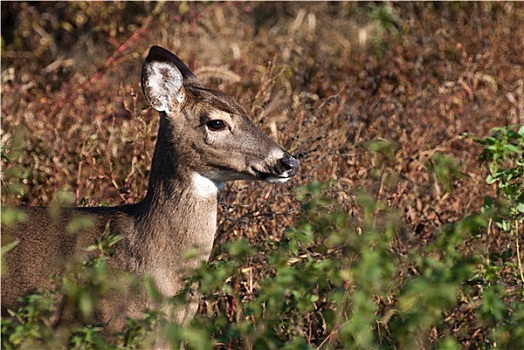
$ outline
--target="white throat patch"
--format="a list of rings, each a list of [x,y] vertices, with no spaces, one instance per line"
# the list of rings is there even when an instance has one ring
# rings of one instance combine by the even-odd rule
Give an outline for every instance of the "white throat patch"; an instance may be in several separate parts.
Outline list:
[[[208,178],[203,176],[196,172],[194,172],[192,176],[192,189],[197,195],[201,197],[206,198],[213,196],[217,196],[218,193],[222,186],[222,183],[216,183]]]

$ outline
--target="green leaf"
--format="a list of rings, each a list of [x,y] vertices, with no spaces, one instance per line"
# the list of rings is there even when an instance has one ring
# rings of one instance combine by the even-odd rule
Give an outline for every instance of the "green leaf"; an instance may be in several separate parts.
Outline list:
[[[23,211],[18,208],[8,207],[4,207],[2,208],[1,219],[1,225],[4,226],[13,226],[17,224],[25,222],[27,218],[27,216]]]
[[[495,183],[498,179],[492,176],[493,175],[488,175],[486,178],[486,180],[487,184],[491,184]]]

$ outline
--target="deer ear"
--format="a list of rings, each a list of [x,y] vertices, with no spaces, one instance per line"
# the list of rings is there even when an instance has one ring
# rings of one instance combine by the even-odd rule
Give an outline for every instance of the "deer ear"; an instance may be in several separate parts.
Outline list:
[[[147,101],[154,109],[160,112],[168,112],[176,103],[180,104],[185,99],[185,95],[183,87],[183,77],[181,72],[173,62],[152,60],[148,58],[143,65],[141,82],[143,91]]]

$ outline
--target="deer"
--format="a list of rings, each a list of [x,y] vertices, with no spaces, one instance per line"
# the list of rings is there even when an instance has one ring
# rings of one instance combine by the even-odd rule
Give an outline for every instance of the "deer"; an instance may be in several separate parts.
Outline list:
[[[77,256],[88,256],[85,249],[108,230],[121,238],[106,262],[111,269],[151,277],[158,291],[165,297],[172,297],[180,291],[187,276],[202,263],[209,259],[217,226],[218,195],[224,183],[237,180],[251,180],[282,184],[298,174],[299,161],[254,125],[245,109],[231,97],[221,92],[205,87],[185,64],[173,53],[158,46],[152,46],[143,64],[141,76],[141,86],[148,105],[157,111],[160,119],[157,139],[152,160],[146,197],[136,203],[110,207],[84,207],[62,208],[57,217],[51,217],[47,207],[21,207],[27,220],[14,226],[4,228],[2,237],[14,241],[16,245],[6,253],[1,293],[2,301],[2,314],[17,308],[21,296],[51,286],[49,276],[53,274],[60,276],[64,271],[65,262]],[[155,306],[143,289],[124,296],[116,296],[100,303],[89,321],[93,323],[105,323],[109,329],[117,330],[123,328],[129,318],[141,318],[145,309]],[[196,313],[199,301],[190,298],[184,307],[173,312],[176,322],[187,326]],[[67,222],[76,217],[87,217],[94,223],[92,227],[73,234],[67,231]],[[58,308],[56,320],[64,319],[66,313]],[[195,252],[189,259],[185,256],[191,251]],[[172,310],[165,306],[166,313]]]

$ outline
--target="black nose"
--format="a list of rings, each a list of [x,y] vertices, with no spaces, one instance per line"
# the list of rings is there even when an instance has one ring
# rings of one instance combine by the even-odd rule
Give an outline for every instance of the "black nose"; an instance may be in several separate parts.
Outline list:
[[[282,173],[286,172],[289,177],[293,176],[297,174],[299,168],[299,164],[298,160],[289,154],[286,153],[284,157],[280,160],[280,166],[282,170]]]

